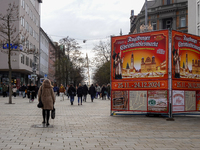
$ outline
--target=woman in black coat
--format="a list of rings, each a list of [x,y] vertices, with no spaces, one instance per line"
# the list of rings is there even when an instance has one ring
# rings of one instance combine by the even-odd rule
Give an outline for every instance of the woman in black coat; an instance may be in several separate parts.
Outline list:
[[[96,90],[94,86],[92,85],[94,84],[92,84],[89,89],[89,93],[91,96],[91,100],[93,103],[93,100],[96,94]]]
[[[102,96],[102,100],[106,100],[107,90],[105,86],[106,85],[103,85],[101,91]]]
[[[72,106],[74,101],[74,96],[76,96],[76,89],[74,88],[72,84],[71,84],[67,91],[70,97],[70,101]]]
[[[83,87],[83,101],[87,102],[86,101],[88,92],[88,86],[87,88],[86,83]]]
[[[78,103],[78,105],[82,105],[82,98],[83,92],[83,88],[79,82],[79,85],[77,89]],[[81,99],[81,104],[80,102]]]

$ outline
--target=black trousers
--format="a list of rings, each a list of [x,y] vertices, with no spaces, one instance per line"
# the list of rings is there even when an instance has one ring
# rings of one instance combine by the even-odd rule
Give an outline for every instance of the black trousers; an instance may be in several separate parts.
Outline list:
[[[48,123],[49,123],[50,111],[51,110],[47,110],[43,109],[42,113],[43,117],[43,122],[47,121],[45,122]]]

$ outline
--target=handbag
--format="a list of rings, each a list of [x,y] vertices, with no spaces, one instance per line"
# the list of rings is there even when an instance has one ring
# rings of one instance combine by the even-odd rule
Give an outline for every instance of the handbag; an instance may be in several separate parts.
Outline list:
[[[42,86],[41,89],[41,93],[39,99],[39,103],[37,105],[38,108],[43,108],[43,104],[41,99],[42,91]]]
[[[55,117],[55,108],[53,108],[53,110],[51,112],[51,119],[54,119]]]

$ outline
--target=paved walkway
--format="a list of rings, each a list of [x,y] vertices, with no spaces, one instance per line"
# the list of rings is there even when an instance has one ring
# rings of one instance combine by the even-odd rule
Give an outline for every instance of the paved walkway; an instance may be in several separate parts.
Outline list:
[[[42,110],[36,107],[37,102],[29,103],[27,99],[17,98],[12,100],[14,104],[4,104],[8,102],[8,98],[4,98],[0,97],[0,150],[48,150],[66,150],[70,149],[75,150],[200,150],[200,116],[176,116],[174,121],[168,121],[164,118],[158,117],[132,116],[110,116],[110,100],[105,100],[95,99],[93,103],[88,98],[87,102],[83,102],[82,106],[77,106],[77,97],[75,100],[75,105],[71,106],[69,100],[65,97],[65,101],[60,101],[58,96],[55,107],[56,109],[56,118],[50,121],[51,126],[47,128],[43,126],[39,128],[35,126],[41,125],[42,119]]]

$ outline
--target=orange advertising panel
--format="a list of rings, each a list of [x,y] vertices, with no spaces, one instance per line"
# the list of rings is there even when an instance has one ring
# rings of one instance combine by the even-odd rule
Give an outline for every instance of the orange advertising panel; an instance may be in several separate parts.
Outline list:
[[[200,82],[195,82],[185,81],[173,80],[172,83],[172,88],[175,89],[181,89],[185,90],[183,89],[188,90],[188,89],[191,90],[200,90]]]
[[[136,89],[134,90],[143,89],[167,89],[168,87],[168,81],[166,80],[158,80],[154,81],[137,81],[121,82],[112,82],[112,90],[120,90],[124,89],[128,90],[132,90]]]
[[[124,36],[112,37],[111,40],[112,47],[111,56],[112,56],[111,63],[111,80],[114,81],[118,80],[149,79],[167,79],[168,77],[168,30],[164,30],[162,31],[158,31],[146,33],[126,35]]]
[[[195,80],[200,81],[200,37],[188,34],[182,33],[183,32],[172,31],[172,79],[174,79],[179,80],[177,79],[184,80]]]

